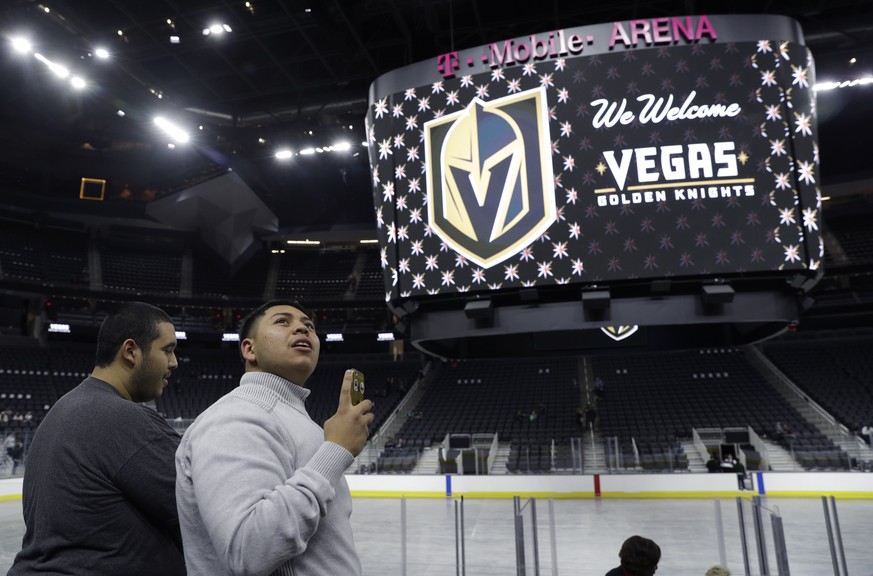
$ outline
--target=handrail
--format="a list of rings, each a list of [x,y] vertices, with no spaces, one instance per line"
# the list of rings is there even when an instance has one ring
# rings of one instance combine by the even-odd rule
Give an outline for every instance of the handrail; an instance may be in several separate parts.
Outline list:
[[[384,439],[386,431],[393,425],[399,414],[407,414],[406,408],[414,401],[417,401],[420,396],[419,391],[424,386],[423,382],[427,379],[431,369],[432,361],[429,361],[422,370],[422,376],[416,380],[394,410],[382,424],[379,431],[371,438],[369,443],[375,447],[377,453],[381,451],[384,447]]]
[[[761,470],[769,470],[770,462],[769,450],[767,446],[750,425],[748,428],[749,433],[750,443],[761,456]],[[744,466],[745,462],[743,462]]]
[[[497,454],[499,447],[498,434],[494,432],[493,440],[489,451],[489,455],[487,461],[487,472],[490,473],[492,469],[497,456]]]
[[[801,399],[807,403],[819,417],[827,424],[834,429],[844,438],[848,439],[850,437],[848,428],[837,421],[837,419],[821,406],[813,400],[764,355],[764,353],[755,346],[751,346],[750,349],[755,356],[778,380],[784,384]]]
[[[704,462],[708,461],[711,455],[696,428],[692,428],[692,433],[693,441],[694,445],[697,450],[699,455]]]
[[[631,438],[633,448],[635,468],[640,468],[641,466],[640,456],[637,444],[635,438]]]

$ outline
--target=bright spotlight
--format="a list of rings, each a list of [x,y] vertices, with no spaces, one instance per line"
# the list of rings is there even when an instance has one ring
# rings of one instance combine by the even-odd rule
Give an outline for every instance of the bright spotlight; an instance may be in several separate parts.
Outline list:
[[[276,152],[275,154],[275,158],[280,160],[284,160],[289,159],[293,156],[293,152],[289,149],[284,149]]]
[[[65,67],[61,65],[55,63],[49,60],[40,53],[35,53],[34,56],[36,59],[43,63],[56,75],[61,78],[65,78],[69,76],[69,70]]]
[[[75,89],[81,90],[85,88],[86,84],[85,80],[77,76],[71,77],[71,84]]]
[[[313,148],[305,148],[307,149],[303,149],[298,152],[302,155],[310,155],[315,153],[315,149]]]
[[[345,151],[350,150],[351,146],[348,142],[339,142],[341,143],[334,144],[331,148],[335,151]]]
[[[95,51],[95,55],[99,58],[104,60],[109,58],[109,53],[107,49],[100,47],[102,48],[97,48]]]
[[[187,143],[189,139],[188,133],[183,130],[174,124],[162,117],[156,117],[153,122],[175,141],[181,143]]]
[[[226,33],[232,32],[232,28],[226,24],[220,24],[216,23],[211,25],[207,28],[203,29],[203,35],[207,36],[211,34],[219,35],[228,32]]]
[[[32,47],[31,43],[27,39],[18,37],[12,39],[11,43],[13,48],[18,52],[27,54],[31,51]]]

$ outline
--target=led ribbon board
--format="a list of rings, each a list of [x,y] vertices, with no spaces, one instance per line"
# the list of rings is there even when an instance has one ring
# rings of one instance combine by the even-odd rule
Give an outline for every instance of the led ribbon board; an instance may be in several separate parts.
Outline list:
[[[373,191],[387,301],[463,292],[661,277],[700,277],[819,268],[822,252],[813,62],[796,21],[780,16],[703,16],[617,22],[536,34],[448,54],[383,75],[371,85],[367,127]]]

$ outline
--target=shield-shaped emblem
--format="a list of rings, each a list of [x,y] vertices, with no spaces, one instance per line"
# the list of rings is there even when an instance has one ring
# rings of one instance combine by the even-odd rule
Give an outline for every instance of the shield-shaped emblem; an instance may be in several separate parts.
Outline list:
[[[520,252],[549,228],[557,216],[546,95],[542,87],[486,102],[475,97],[464,110],[425,123],[425,156],[427,163],[427,198],[429,223],[438,236],[452,249],[483,268],[489,268]]]
[[[626,325],[614,327],[612,326],[606,327],[601,327],[602,332],[615,341],[620,341],[629,337],[638,331],[639,326],[635,325],[631,326]]]

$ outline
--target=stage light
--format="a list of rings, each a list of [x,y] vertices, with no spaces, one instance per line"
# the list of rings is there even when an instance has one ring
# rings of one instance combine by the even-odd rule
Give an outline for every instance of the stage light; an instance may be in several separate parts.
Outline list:
[[[69,70],[65,67],[61,65],[55,63],[51,61],[41,54],[39,53],[35,53],[34,56],[36,59],[43,63],[56,75],[61,78],[65,78],[69,76]]]
[[[78,90],[83,90],[86,86],[85,80],[78,76],[74,76],[70,82],[73,87]]]
[[[27,39],[19,37],[15,37],[11,41],[12,46],[17,52],[26,54],[30,52],[32,48],[32,45]]]
[[[833,81],[816,83],[813,87],[813,90],[818,91],[826,91],[841,88],[863,86],[873,83],[873,77],[868,76],[866,77],[858,78],[851,80],[847,80],[839,82]]]
[[[154,123],[177,142],[182,143],[188,142],[189,138],[188,134],[180,128],[164,118],[159,116],[154,119]]]
[[[342,142],[335,144],[331,147],[333,151],[345,151],[350,150],[351,146],[348,142]]]
[[[232,32],[232,28],[226,24],[220,24],[216,23],[211,25],[207,28],[204,28],[202,32],[204,36],[215,35],[219,35]]]
[[[180,37],[176,35],[171,35],[173,36],[170,36],[169,40],[171,44],[180,44]]]
[[[314,241],[306,239],[307,240],[287,240],[285,244],[292,245],[311,245],[315,246],[320,245],[320,241]]]
[[[313,148],[308,148],[300,150],[299,154],[302,155],[310,155],[315,153],[317,151]]]
[[[95,51],[95,55],[99,58],[104,60],[109,58],[109,53],[107,49],[100,47],[102,48],[97,48]]]
[[[362,244],[378,244],[378,240],[376,239],[363,239],[359,241],[361,245]]]
[[[119,109],[116,113],[116,115],[120,117],[124,117],[126,114],[124,111]]]
[[[289,159],[293,156],[292,150],[288,149],[284,149],[276,152],[275,154],[275,158],[280,160],[284,160]]]

